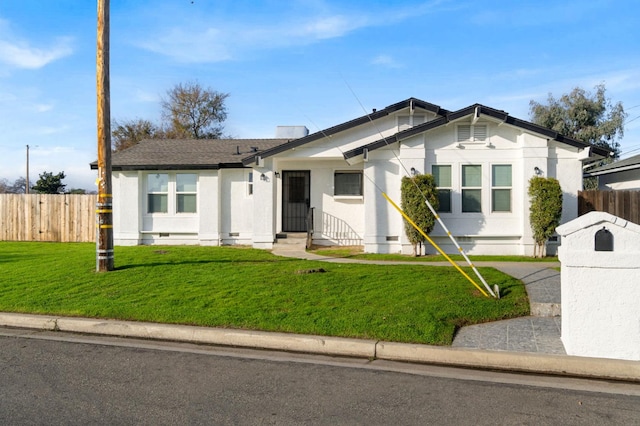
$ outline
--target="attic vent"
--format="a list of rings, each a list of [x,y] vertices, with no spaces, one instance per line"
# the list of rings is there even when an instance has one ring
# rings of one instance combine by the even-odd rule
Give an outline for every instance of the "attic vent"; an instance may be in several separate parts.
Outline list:
[[[402,131],[418,125],[422,124],[427,120],[425,115],[416,114],[412,116],[406,115],[398,116],[398,131]]]
[[[483,142],[487,140],[487,124],[481,125],[459,125],[457,128],[457,142]]]
[[[255,153],[258,152],[258,147],[252,146],[251,148],[251,152]]]

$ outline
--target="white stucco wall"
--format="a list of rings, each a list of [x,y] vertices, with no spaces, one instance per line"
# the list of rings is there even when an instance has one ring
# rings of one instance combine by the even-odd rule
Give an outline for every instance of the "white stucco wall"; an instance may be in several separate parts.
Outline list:
[[[223,244],[251,244],[253,235],[253,228],[254,216],[253,211],[255,192],[264,188],[259,184],[264,182],[260,180],[260,174],[256,174],[251,169],[219,169],[220,181],[220,196],[219,201],[221,222],[220,231],[220,236]],[[253,180],[253,194],[249,194],[249,173],[254,173]]]
[[[114,244],[126,246],[140,244],[140,238],[141,206],[142,201],[140,193],[139,176],[139,172],[135,171],[123,172],[117,171],[112,173],[113,207]]]
[[[640,360],[640,261],[640,226],[606,213],[591,212],[559,227],[558,232],[562,237],[562,244],[559,248],[559,258],[561,262],[562,340],[568,354],[572,355],[633,360]],[[613,251],[595,251],[595,234],[604,227],[612,233],[614,242]]]

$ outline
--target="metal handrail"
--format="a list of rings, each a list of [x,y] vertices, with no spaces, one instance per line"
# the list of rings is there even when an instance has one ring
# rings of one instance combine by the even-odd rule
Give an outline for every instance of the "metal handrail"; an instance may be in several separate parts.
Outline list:
[[[306,221],[307,234],[306,245],[306,249],[310,249],[312,244],[312,239],[314,230],[313,223],[314,213],[313,215],[314,207],[310,207],[307,214]]]

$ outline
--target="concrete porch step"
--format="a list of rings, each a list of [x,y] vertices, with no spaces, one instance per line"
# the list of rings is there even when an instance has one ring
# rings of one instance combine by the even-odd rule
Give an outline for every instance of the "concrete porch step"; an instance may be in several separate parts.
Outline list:
[[[276,234],[276,244],[300,245],[305,246],[307,237],[307,234],[304,232],[298,232],[296,233],[282,233]]]

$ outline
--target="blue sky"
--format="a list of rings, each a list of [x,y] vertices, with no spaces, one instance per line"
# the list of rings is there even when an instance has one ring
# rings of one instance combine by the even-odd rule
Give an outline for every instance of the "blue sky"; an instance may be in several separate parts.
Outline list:
[[[529,100],[544,102],[550,92],[557,97],[577,86],[590,90],[603,81],[612,101],[622,101],[629,116],[622,145],[623,156],[640,153],[640,116],[640,5],[635,0],[601,1],[425,1],[251,0],[111,0],[111,114],[113,119],[147,119],[160,122],[160,97],[177,83],[191,81],[228,94],[226,132],[236,138],[273,137],[277,125],[305,125],[312,131],[332,126],[365,114],[361,106],[379,109],[412,96],[454,110],[478,102],[508,112],[513,116],[529,120]],[[65,172],[67,186],[94,190],[95,173],[87,165],[96,159],[96,0],[0,0],[0,177],[13,181],[26,173],[26,145],[30,144],[30,176],[33,183],[43,171]]]

